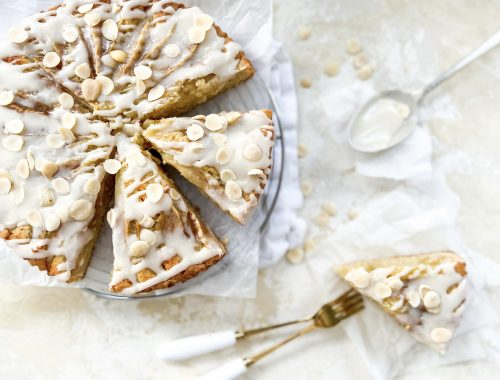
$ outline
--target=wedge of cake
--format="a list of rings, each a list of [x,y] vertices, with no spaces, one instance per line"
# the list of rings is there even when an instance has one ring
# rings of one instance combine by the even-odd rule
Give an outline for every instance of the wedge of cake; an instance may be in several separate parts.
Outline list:
[[[465,306],[467,294],[466,265],[460,257],[451,252],[437,252],[429,254],[396,257],[355,262],[339,266],[336,270],[347,282],[361,293],[374,301],[380,306],[419,341],[428,345],[440,354],[444,354],[461,320]]]
[[[191,278],[218,262],[225,255],[225,247],[204,223],[198,214],[159,167],[158,162],[147,152],[142,151],[137,145],[123,138],[118,145],[118,162],[121,167],[116,177],[115,206],[108,213],[108,221],[113,231],[113,242],[115,261],[110,287],[112,291],[129,295],[137,293],[166,288]]]
[[[238,222],[243,224],[249,217],[265,187],[271,171],[274,136],[271,110],[263,110],[244,113],[232,112],[200,116],[146,121],[144,125],[146,129],[143,135],[147,146],[151,146],[161,154],[164,163],[175,167],[185,178],[198,187],[201,191]]]

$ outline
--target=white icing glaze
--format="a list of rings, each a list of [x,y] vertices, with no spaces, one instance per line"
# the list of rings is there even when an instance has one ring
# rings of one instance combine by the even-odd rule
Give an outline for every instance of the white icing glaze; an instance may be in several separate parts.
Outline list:
[[[455,270],[455,265],[460,262],[457,258],[446,257],[435,266],[422,263],[412,266],[405,266],[398,272],[395,266],[385,267],[366,272],[363,266],[352,269],[345,275],[345,279],[361,293],[371,298],[389,310],[399,323],[413,334],[417,340],[427,344],[440,353],[444,353],[453,333],[456,329],[461,319],[465,305],[467,286],[467,280]],[[369,275],[368,279],[363,278],[363,285],[368,285],[360,287],[356,282],[361,272]],[[390,287],[397,282],[403,283],[402,287]]]
[[[184,199],[177,190],[171,187],[167,180],[160,175],[160,170],[155,162],[143,153],[138,146],[126,139],[121,139],[118,145],[118,156],[122,163],[122,168],[117,178],[115,202],[115,207],[108,217],[112,221],[113,239],[115,261],[111,287],[125,280],[129,280],[133,285],[122,290],[123,294],[134,294],[169,279],[193,265],[201,263],[215,256],[223,256],[224,249],[217,239],[200,231],[193,231],[188,220],[188,207]],[[168,220],[175,220],[175,226],[169,225],[160,230],[154,227],[154,218],[161,213],[168,215]],[[157,184],[163,191],[160,199],[153,202],[146,196],[146,187]],[[145,268],[155,272],[156,276],[144,282],[138,282],[136,274]],[[125,228],[127,223],[134,221],[143,228],[141,232],[127,235]],[[161,264],[177,255],[183,260],[167,270]],[[175,190],[175,199],[169,194]]]
[[[271,169],[272,159],[271,154],[274,141],[272,122],[263,111],[253,111],[239,115],[229,126],[224,113],[219,115],[225,120],[221,129],[215,131],[207,129],[205,117],[199,116],[192,118],[175,118],[165,119],[148,127],[144,134],[145,138],[152,143],[154,147],[163,153],[169,155],[178,165],[200,168],[214,168],[219,174],[219,179],[207,174],[207,187],[202,190],[224,210],[228,212],[237,220],[243,223],[257,203],[257,195],[261,194],[267,182]],[[201,138],[197,133],[195,142],[188,132],[195,126],[204,132]],[[249,147],[262,153],[257,157],[253,156],[249,159],[244,156]],[[175,132],[180,132],[186,137],[179,141],[175,141],[167,136]],[[222,171],[230,171],[235,180],[223,181],[228,173],[222,176]],[[254,175],[256,169],[261,171],[262,175]],[[241,192],[247,194],[246,198],[241,196]],[[234,197],[227,196],[235,193]],[[236,186],[242,191],[237,191]]]

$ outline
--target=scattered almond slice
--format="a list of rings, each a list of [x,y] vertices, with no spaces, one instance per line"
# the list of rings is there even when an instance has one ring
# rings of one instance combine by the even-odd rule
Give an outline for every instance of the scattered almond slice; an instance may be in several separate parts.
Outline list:
[[[88,13],[93,7],[93,3],[87,3],[89,4],[85,4],[78,7],[78,12],[82,14]]]
[[[159,84],[151,89],[148,94],[148,100],[152,102],[153,101],[155,101],[159,99],[163,96],[165,92],[165,88],[163,85]]]
[[[66,179],[62,178],[57,178],[53,180],[52,180],[51,184],[54,189],[58,194],[65,195],[70,193],[70,185],[68,181]]]
[[[111,94],[114,90],[115,86],[113,80],[106,76],[100,75],[96,76],[96,81],[101,84],[102,94],[107,95]]]
[[[311,27],[302,25],[299,25],[298,30],[298,35],[300,40],[305,40],[309,38],[311,34]]]
[[[52,68],[56,67],[60,64],[61,60],[60,56],[56,53],[54,52],[50,52],[46,54],[43,59],[43,65],[48,68]]]
[[[362,51],[361,45],[358,39],[354,38],[353,38],[346,40],[346,52],[351,55],[359,54],[358,53]]]
[[[242,196],[242,190],[238,183],[236,181],[232,180],[228,180],[226,183],[225,188],[225,193],[228,198],[233,201],[235,201],[239,200]]]
[[[113,60],[119,63],[124,63],[127,59],[127,53],[122,50],[114,50],[110,52],[110,55]]]
[[[58,100],[62,108],[67,109],[71,109],[74,105],[74,98],[70,95],[66,93],[62,93],[62,94],[58,96]]]
[[[70,216],[74,219],[78,221],[82,221],[88,219],[92,213],[93,208],[93,204],[89,201],[87,200],[81,199],[76,201],[71,205],[70,212]]]
[[[149,79],[152,75],[152,71],[150,67],[142,65],[141,65],[134,67],[134,73],[137,78],[144,81]]]
[[[16,135],[11,135],[4,137],[2,141],[2,146],[6,149],[12,152],[18,152],[22,149],[24,144],[24,140],[22,136]]]
[[[295,248],[287,251],[286,256],[286,258],[290,263],[295,264],[300,264],[304,259],[304,252],[302,248]]]
[[[91,70],[89,65],[87,63],[83,63],[75,67],[75,75],[82,79],[87,79],[89,78],[91,74]]]
[[[119,30],[117,24],[113,19],[109,19],[105,21],[104,22],[102,26],[102,31],[103,35],[106,39],[110,41],[114,41],[117,39]]]

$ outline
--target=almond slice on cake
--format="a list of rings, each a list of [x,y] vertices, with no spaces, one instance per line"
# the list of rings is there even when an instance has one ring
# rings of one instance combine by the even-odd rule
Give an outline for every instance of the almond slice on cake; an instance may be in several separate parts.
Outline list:
[[[338,274],[357,290],[375,302],[419,341],[428,345],[440,354],[444,354],[461,320],[467,296],[466,263],[453,252],[436,252],[436,253],[369,260],[350,263],[335,268]]]
[[[218,262],[225,255],[225,247],[204,223],[198,214],[183,196],[174,184],[159,167],[159,163],[147,152],[142,151],[139,146],[126,139],[122,139],[118,145],[118,160],[120,168],[116,176],[115,195],[115,206],[108,214],[108,220],[113,232],[113,242],[115,261],[110,287],[112,291],[129,295],[170,287],[193,277]]]
[[[185,178],[198,187],[201,191],[238,222],[244,224],[257,204],[260,196],[263,192],[271,172],[272,160],[272,150],[274,142],[274,131],[272,123],[272,113],[268,109],[243,113],[229,112],[204,116],[173,118],[145,122],[144,140],[146,146],[150,145],[161,154],[164,163],[175,167]]]

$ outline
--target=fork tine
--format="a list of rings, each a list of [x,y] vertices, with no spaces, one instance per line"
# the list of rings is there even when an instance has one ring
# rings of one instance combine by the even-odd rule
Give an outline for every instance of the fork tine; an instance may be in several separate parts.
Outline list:
[[[336,299],[327,304],[331,306],[335,304],[341,303],[350,298],[359,295],[359,294],[356,290],[352,289],[349,290]]]
[[[342,302],[334,303],[333,305],[329,306],[334,309],[338,308],[342,308],[345,309],[351,306],[351,305],[355,305],[363,301],[362,297],[359,293],[356,295],[346,299]]]

